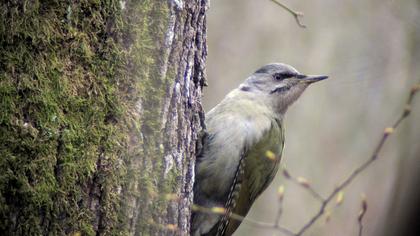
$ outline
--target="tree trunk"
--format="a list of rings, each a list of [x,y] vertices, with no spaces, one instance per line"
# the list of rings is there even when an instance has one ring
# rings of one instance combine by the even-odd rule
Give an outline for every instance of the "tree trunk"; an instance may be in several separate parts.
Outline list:
[[[49,1],[9,0],[0,3],[0,184],[0,231],[9,235],[136,235],[188,234],[194,172],[195,142],[202,125],[201,90],[204,83],[204,72],[206,56],[206,18],[207,0],[129,1]]]

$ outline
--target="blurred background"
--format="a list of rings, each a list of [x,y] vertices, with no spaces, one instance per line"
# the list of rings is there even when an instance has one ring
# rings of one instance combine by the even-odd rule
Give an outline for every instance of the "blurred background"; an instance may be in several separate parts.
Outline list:
[[[293,9],[304,12],[303,23],[307,25],[306,29],[300,28],[290,14],[268,0],[212,0],[208,15],[208,56],[207,71],[209,86],[205,89],[204,104],[207,111],[217,104],[230,90],[236,87],[248,76],[261,66],[271,62],[282,62],[292,65],[302,73],[311,74],[328,74],[330,79],[316,84],[309,88],[289,110],[285,118],[286,130],[286,146],[282,161],[292,175],[305,177],[324,197],[353,170],[369,157],[382,135],[384,128],[391,125],[401,113],[411,86],[420,80],[420,1],[410,0],[399,1],[387,0],[345,0],[281,1]],[[412,114],[388,140],[378,159],[345,190],[344,201],[340,207],[333,209],[329,223],[323,218],[304,235],[358,235],[357,218],[361,203],[361,195],[365,194],[368,204],[368,209],[364,219],[363,235],[403,235],[398,226],[407,221],[409,212],[416,200],[420,163],[420,95],[415,100]],[[264,222],[273,222],[278,208],[277,190],[280,185],[285,185],[284,212],[280,224],[294,231],[298,230],[318,211],[320,204],[303,188],[284,179],[279,173],[268,190],[257,200],[247,217]],[[235,235],[282,235],[273,230],[256,228],[243,223]]]

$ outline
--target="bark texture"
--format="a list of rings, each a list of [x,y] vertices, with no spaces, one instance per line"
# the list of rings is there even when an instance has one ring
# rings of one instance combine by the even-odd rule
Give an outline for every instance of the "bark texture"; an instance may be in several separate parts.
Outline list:
[[[205,82],[206,36],[206,18],[207,0],[129,1],[51,1],[11,0],[0,2],[0,231],[8,235],[148,235],[188,234],[195,159],[195,143],[202,126],[201,90]]]

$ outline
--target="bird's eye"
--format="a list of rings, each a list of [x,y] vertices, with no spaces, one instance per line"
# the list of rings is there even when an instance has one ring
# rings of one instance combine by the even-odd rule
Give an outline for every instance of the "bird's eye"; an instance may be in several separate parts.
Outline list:
[[[281,80],[294,77],[296,76],[296,74],[289,72],[285,72],[281,73],[277,73],[273,75],[274,79],[279,80]]]

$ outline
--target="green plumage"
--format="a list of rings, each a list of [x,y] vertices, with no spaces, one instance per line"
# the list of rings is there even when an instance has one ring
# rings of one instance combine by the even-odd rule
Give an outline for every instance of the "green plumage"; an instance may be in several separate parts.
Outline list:
[[[284,131],[281,120],[273,119],[271,127],[254,146],[250,147],[249,151],[245,152],[243,162],[244,160],[244,169],[240,177],[239,188],[238,186],[239,192],[236,196],[235,203],[231,213],[242,216],[246,216],[256,198],[266,189],[273,179],[278,170],[282,152],[284,148]],[[223,235],[231,235],[239,226],[241,222],[234,219],[229,219],[226,223]]]
[[[284,143],[284,133],[281,120],[263,101],[254,99],[252,94],[236,90],[231,93],[217,106],[208,113],[206,122],[208,134],[204,140],[203,153],[197,157],[197,170],[196,182],[194,191],[196,192],[195,201],[197,205],[208,207],[224,207],[229,212],[245,216],[255,200],[267,187],[277,172]],[[199,221],[216,221],[209,232],[203,235],[231,235],[241,223],[230,219],[228,213],[224,216],[200,214],[198,218],[195,213],[194,218]],[[243,99],[236,99],[239,95]],[[272,154],[267,156],[267,151]]]

